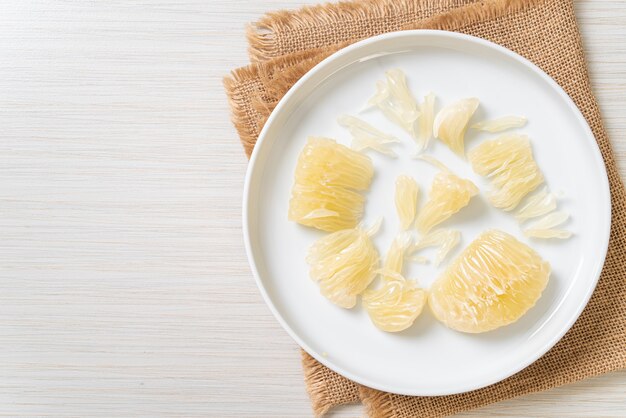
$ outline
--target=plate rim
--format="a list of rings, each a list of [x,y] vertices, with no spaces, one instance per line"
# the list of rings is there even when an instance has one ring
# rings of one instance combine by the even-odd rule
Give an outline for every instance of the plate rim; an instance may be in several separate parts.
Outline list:
[[[297,344],[320,363],[339,374],[355,382],[374,389],[406,396],[444,396],[463,393],[483,388],[499,382],[521,371],[539,359],[560,341],[579,318],[595,290],[605,263],[609,242],[612,223],[612,202],[609,181],[605,163],[597,140],[586,119],[574,101],[557,82],[534,63],[513,51],[496,43],[477,37],[461,33],[441,30],[406,30],[391,32],[364,39],[335,52],[317,64],[297,81],[279,101],[260,132],[247,167],[244,184],[242,206],[242,229],[247,259],[257,286],[265,303],[281,326]],[[251,242],[249,225],[251,184],[260,151],[268,132],[278,115],[303,84],[324,68],[343,56],[369,45],[395,38],[429,37],[451,38],[456,41],[474,43],[497,51],[511,58],[527,68],[548,83],[567,105],[584,127],[586,135],[594,139],[592,155],[602,170],[602,184],[598,185],[603,190],[605,215],[608,220],[603,234],[604,240],[600,244],[602,254],[595,263],[587,293],[581,298],[576,310],[563,328],[549,339],[538,349],[514,367],[506,369],[477,385],[467,385],[444,391],[417,392],[403,387],[394,387],[387,385],[381,385],[343,369],[306,344],[288,324],[276,307],[267,292],[258,269]]]

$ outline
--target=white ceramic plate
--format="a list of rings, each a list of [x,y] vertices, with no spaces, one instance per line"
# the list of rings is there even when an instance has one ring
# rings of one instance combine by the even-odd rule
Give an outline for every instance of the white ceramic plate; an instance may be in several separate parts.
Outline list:
[[[244,193],[243,220],[246,247],[254,275],[265,300],[283,327],[307,352],[334,371],[369,387],[406,395],[445,395],[473,390],[500,381],[532,363],[554,345],[574,323],[594,290],[605,258],[610,228],[610,195],[603,161],[592,133],[576,106],[557,84],[533,64],[509,50],[478,38],[442,31],[404,31],[365,40],[336,53],[307,73],[285,96],[270,117],[259,138],[248,169]],[[538,241],[525,239],[512,216],[492,208],[484,198],[489,185],[436,139],[427,152],[443,161],[457,173],[473,180],[481,189],[481,196],[442,226],[462,230],[462,242],[453,257],[485,228],[500,228],[527,242],[551,263],[553,272],[548,285],[538,304],[516,323],[485,334],[472,335],[451,331],[436,321],[427,308],[408,331],[396,334],[384,333],[375,328],[360,305],[349,311],[334,306],[319,294],[318,285],[309,279],[304,256],[310,244],[325,233],[287,221],[288,204],[297,158],[309,135],[329,136],[349,145],[350,135],[335,122],[342,113],[358,115],[382,130],[395,134],[402,140],[396,160],[370,153],[377,171],[366,204],[365,223],[384,215],[385,223],[374,241],[383,255],[399,227],[393,201],[394,183],[398,174],[411,174],[426,192],[436,170],[426,163],[409,158],[415,147],[409,137],[375,110],[359,113],[374,90],[375,81],[384,78],[384,71],[395,67],[405,71],[411,92],[420,99],[429,91],[435,92],[440,106],[462,97],[479,97],[482,105],[473,120],[512,114],[528,116],[529,123],[521,130],[531,137],[534,154],[551,190],[564,193],[560,207],[573,215],[566,227],[576,235],[568,241]],[[415,277],[426,287],[437,277],[438,270],[428,266],[412,266],[407,277]],[[467,131],[466,150],[493,135]]]

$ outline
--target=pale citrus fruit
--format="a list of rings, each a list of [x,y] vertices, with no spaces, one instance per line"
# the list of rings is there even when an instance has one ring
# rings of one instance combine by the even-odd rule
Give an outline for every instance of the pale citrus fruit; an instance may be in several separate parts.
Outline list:
[[[430,140],[433,135],[433,129],[436,95],[431,92],[424,97],[424,101],[419,106],[420,115],[418,120],[419,134],[419,138],[416,139],[417,147],[418,145],[417,152],[420,152],[428,147]]]
[[[555,210],[557,206],[557,202],[556,195],[548,190],[546,186],[543,189],[527,198],[525,204],[520,208],[515,216],[520,223],[532,218],[544,215]]]
[[[545,181],[533,157],[531,146],[527,136],[516,134],[508,134],[493,140],[485,141],[469,152],[468,157],[474,171],[478,174],[488,177],[492,181],[493,189],[490,195],[490,200],[495,207],[509,211],[514,209],[524,197]]]
[[[395,238],[387,252],[383,268],[385,271],[389,271],[401,274],[403,270],[405,254],[412,242],[412,236],[407,232],[400,234]]]
[[[363,292],[376,276],[379,260],[379,255],[370,238],[371,232],[358,228],[338,231],[323,237],[316,241],[309,249],[305,260],[310,265],[310,277],[319,284],[321,293],[333,303],[344,308],[352,308],[356,303],[357,295]]]
[[[482,234],[464,250],[460,256],[454,261],[434,283],[430,290],[428,301],[430,308],[436,317],[448,327],[462,332],[477,333],[489,331],[516,321],[536,304],[547,284],[550,273],[550,265],[546,262],[532,249],[508,234],[497,230],[490,230]]]
[[[448,171],[442,171],[436,175],[433,181],[429,195],[428,200],[417,216],[416,225],[419,232],[423,234],[427,233],[435,226],[447,219],[467,205],[472,197],[478,194],[478,188],[469,180],[463,179]]]
[[[358,152],[337,143],[331,139],[310,137],[307,142],[298,159],[289,207],[289,219],[304,225],[331,232],[356,227],[362,216],[365,199],[359,192],[368,189],[373,176],[373,165],[370,158]]]
[[[404,129],[415,139],[417,136],[417,120],[420,114],[417,103],[411,94],[407,86],[405,74],[400,69],[392,69],[385,73],[386,81],[378,81],[376,84],[376,93],[368,102],[369,105],[377,107],[388,119]]]
[[[402,229],[406,229],[413,223],[416,213],[419,188],[415,180],[411,177],[405,175],[401,175],[396,179],[395,202],[397,212]]]
[[[569,213],[562,211],[554,211],[532,223],[528,228],[524,230],[524,234],[529,237],[547,239],[553,238],[562,239],[566,239],[572,237],[572,232],[556,228],[567,221],[569,218]]]
[[[426,301],[426,292],[422,289],[413,281],[405,279],[402,275],[394,272],[389,272],[382,271],[383,281],[381,288],[373,290],[366,290],[363,294],[362,299],[363,305],[367,311],[372,321],[379,329],[389,332],[398,332],[406,329],[411,326],[423,309]]]
[[[390,147],[400,141],[392,135],[387,134],[379,130],[368,123],[356,117],[348,115],[342,115],[337,120],[339,124],[347,128],[350,132],[352,136],[351,148],[357,151],[373,150],[387,156],[395,158],[398,154]]]
[[[458,101],[446,106],[440,110],[434,120],[433,129],[433,135],[438,138],[454,152],[460,156],[464,156],[464,138],[468,123],[479,105],[479,100],[475,98],[466,98]]]
[[[525,117],[515,116],[505,116],[500,118],[491,120],[487,120],[479,122],[471,126],[472,129],[494,133],[504,131],[510,129],[523,127],[527,123],[527,119]]]
[[[428,233],[422,237],[414,244],[408,248],[408,252],[412,254],[425,248],[434,247],[438,247],[438,249],[434,260],[434,264],[437,268],[441,263],[454,248],[459,244],[461,237],[460,231],[447,229],[439,229]]]

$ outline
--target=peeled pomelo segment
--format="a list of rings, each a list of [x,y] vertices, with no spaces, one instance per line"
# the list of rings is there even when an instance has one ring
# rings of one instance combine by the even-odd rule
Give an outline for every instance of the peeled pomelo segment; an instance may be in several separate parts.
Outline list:
[[[337,186],[362,191],[369,188],[374,172],[373,163],[369,157],[338,143],[332,139],[316,137],[310,137],[299,156],[295,173],[295,183],[305,185],[322,184],[328,186]]]
[[[370,317],[375,326],[384,331],[389,332],[397,332],[402,331],[410,327],[422,311],[427,298],[426,292],[417,285],[414,281],[408,280],[398,273],[383,270],[381,273],[386,278],[383,282],[380,288],[373,290],[369,289],[364,292],[362,296],[362,302]]]
[[[416,124],[420,113],[416,102],[409,90],[406,83],[406,78],[403,72],[398,69],[393,69],[385,72],[386,80],[376,82],[376,94],[368,101],[368,104],[376,107],[381,110],[387,118],[408,132],[412,137],[417,138],[417,133]]]
[[[302,225],[316,228],[325,231],[332,232],[343,229],[354,228],[359,222],[362,217],[365,200],[364,196],[357,192],[344,188],[324,186],[307,186],[295,185],[292,189],[292,195],[289,206],[288,219]]]
[[[310,137],[307,142],[298,159],[295,174],[294,184],[292,188],[288,214],[289,220],[322,230],[331,232],[356,227],[362,216],[365,201],[365,197],[358,192],[365,190],[369,187],[373,176],[373,165],[370,158],[345,146],[338,144],[333,139]]]
[[[548,191],[547,186],[538,192],[528,197],[524,205],[520,208],[515,216],[520,223],[532,218],[544,215],[556,209],[557,205],[556,195]]]
[[[461,235],[460,230],[440,229],[435,231],[430,232],[424,236],[414,244],[410,246],[408,250],[409,254],[414,253],[428,247],[438,247],[434,262],[435,266],[439,266],[441,263],[454,248],[459,244]]]
[[[417,108],[417,104],[409,90],[406,81],[406,77],[403,71],[396,68],[397,69],[392,69],[385,72],[387,83],[391,93],[398,101],[400,105],[405,107],[409,111],[413,111]]]
[[[348,128],[353,137],[362,136],[366,136],[374,138],[381,143],[396,143],[400,141],[394,136],[381,131],[359,118],[348,115],[343,115],[338,118],[338,123],[344,127]]]
[[[415,262],[415,263],[425,265],[429,263],[430,261],[427,257],[423,256],[413,255],[407,255],[406,258],[408,260]]]
[[[365,228],[365,225],[362,224],[361,227],[369,237],[372,237],[377,234],[381,227],[383,223],[384,218],[382,217],[378,217],[369,227]]]
[[[433,133],[434,113],[436,97],[431,91],[425,97],[423,102],[418,107],[420,114],[418,122],[419,134],[416,142],[418,146],[417,152],[420,152],[428,147],[431,138]]]
[[[525,230],[524,233],[527,237],[533,238],[546,239],[568,239],[573,235],[571,231],[564,230],[558,229],[546,229],[538,230]]]
[[[433,135],[438,138],[454,152],[460,156],[464,156],[464,138],[468,125],[469,121],[479,106],[479,100],[475,98],[469,98],[460,100],[449,105],[440,110],[434,120],[433,127]]]
[[[444,163],[437,159],[429,155],[424,154],[420,154],[415,156],[416,159],[425,161],[442,171],[451,172],[451,170]]]
[[[493,188],[489,197],[493,206],[508,211],[514,210],[524,197],[544,182],[543,176],[533,157],[530,141],[527,136],[518,134],[506,134],[496,139],[485,141],[470,151],[468,157],[473,169],[476,173],[490,178]]]
[[[411,235],[407,233],[402,233],[395,238],[387,252],[384,264],[384,270],[401,274],[403,269],[405,253],[411,244]]]
[[[497,119],[482,121],[477,123],[471,126],[472,129],[494,133],[504,131],[510,129],[523,127],[527,122],[527,118],[519,116],[505,116]]]
[[[305,260],[310,265],[310,277],[319,284],[321,294],[340,307],[351,308],[356,304],[357,295],[363,292],[375,277],[379,261],[379,256],[367,232],[359,228],[338,231],[321,238],[315,242],[309,249]]]
[[[355,237],[360,238],[370,238],[377,233],[381,225],[382,221],[378,219],[373,225],[368,228],[362,225],[354,229],[348,229],[336,232],[319,239],[310,247],[307,256],[315,254],[319,258],[325,258],[334,256],[338,248],[343,248],[355,241]]]
[[[427,233],[435,226],[449,218],[467,205],[472,197],[478,194],[478,188],[469,180],[463,179],[448,171],[441,171],[434,178],[428,198],[428,200],[417,216],[416,225],[419,232],[423,234]]]
[[[384,155],[394,158],[398,156],[396,152],[391,148],[389,143],[381,143],[371,138],[367,137],[353,137],[351,144],[351,148],[357,151],[361,152],[370,149]]]
[[[401,175],[396,179],[395,202],[397,212],[402,229],[407,229],[413,222],[415,218],[417,207],[417,201],[419,192],[419,188],[415,180],[411,177],[405,175]]]
[[[546,262],[532,249],[508,234],[498,230],[490,230],[483,233],[461,253],[432,285],[428,301],[431,310],[438,319],[448,327],[462,332],[477,333],[489,331],[515,322],[536,304],[547,284],[550,274],[550,265]]]
[[[391,157],[397,157],[397,155],[391,148],[392,144],[399,142],[394,136],[384,133],[366,122],[356,117],[347,115],[343,115],[338,118],[338,123],[343,126],[348,128],[352,136],[351,148],[357,151],[362,151],[370,149]]]
[[[335,211],[333,211],[326,209],[315,209],[310,212],[301,219],[307,220],[323,218],[338,217],[339,213]]]
[[[533,223],[528,228],[524,230],[524,234],[528,237],[548,239],[553,238],[566,239],[572,236],[572,232],[559,229],[555,229],[555,227],[559,226],[566,222],[569,218],[569,214],[562,211],[555,211],[547,215]]]

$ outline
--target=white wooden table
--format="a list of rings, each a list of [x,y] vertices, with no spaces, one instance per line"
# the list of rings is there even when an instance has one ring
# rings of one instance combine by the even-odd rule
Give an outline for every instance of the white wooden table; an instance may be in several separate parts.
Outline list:
[[[240,220],[240,200],[246,161],[231,124],[220,78],[230,69],[247,63],[243,25],[269,10],[297,7],[301,0],[60,1],[5,0],[0,3],[0,416],[128,416],[303,417],[311,414],[301,375],[298,349],[266,309],[252,279],[243,250]],[[577,5],[594,83],[622,170],[626,175],[626,0],[580,0]],[[471,414],[475,416],[623,416],[626,406],[626,372],[619,372],[563,388],[498,404]],[[354,417],[362,414],[360,407],[342,408],[335,416]]]

